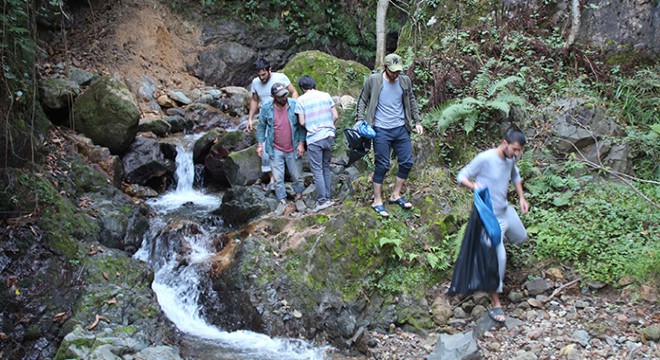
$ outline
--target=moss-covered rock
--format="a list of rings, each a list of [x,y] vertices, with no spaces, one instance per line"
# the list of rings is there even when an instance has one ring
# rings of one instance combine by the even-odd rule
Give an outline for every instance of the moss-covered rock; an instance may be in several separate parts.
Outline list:
[[[370,70],[365,66],[359,63],[352,61],[342,60],[328,54],[318,51],[306,51],[297,54],[290,60],[282,71],[287,75],[297,88],[297,81],[304,75],[309,75],[313,77],[317,83],[317,89],[338,96],[345,95],[358,96],[362,87],[365,78],[369,76]],[[302,94],[301,90],[298,87],[298,92]]]
[[[113,154],[121,154],[134,139],[138,129],[139,119],[139,109],[136,101],[129,89],[120,79],[106,76],[94,83],[81,95],[77,98],[74,104],[74,112],[75,130],[83,133],[92,140],[95,144],[109,148]]]

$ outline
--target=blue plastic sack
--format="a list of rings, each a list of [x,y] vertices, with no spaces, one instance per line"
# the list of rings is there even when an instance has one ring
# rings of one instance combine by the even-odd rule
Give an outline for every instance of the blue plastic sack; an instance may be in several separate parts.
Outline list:
[[[357,132],[358,130],[359,135],[363,137],[368,139],[372,139],[375,138],[376,134],[374,129],[364,120],[358,124]]]
[[[474,189],[474,204],[479,214],[479,216],[490,238],[492,246],[496,247],[500,243],[502,236],[500,226],[492,208],[492,204],[489,191],[487,187]]]

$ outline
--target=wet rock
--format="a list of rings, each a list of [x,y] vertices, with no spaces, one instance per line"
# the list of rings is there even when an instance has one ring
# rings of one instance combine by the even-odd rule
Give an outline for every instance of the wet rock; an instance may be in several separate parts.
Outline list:
[[[135,184],[144,184],[149,180],[153,178],[158,178],[174,171],[174,166],[173,162],[165,158],[161,150],[160,144],[154,139],[140,136],[131,144],[126,154],[123,158],[123,162],[125,173],[125,178],[127,182]]]
[[[155,134],[160,137],[167,135],[171,130],[171,126],[168,122],[163,119],[159,118],[143,118],[139,120],[138,131],[141,132],[151,132]]]
[[[426,358],[429,360],[447,360],[470,359],[478,359],[478,347],[472,331],[451,335],[441,334],[433,352]]]
[[[526,283],[525,286],[530,296],[534,296],[542,294],[552,288],[548,281],[542,278],[536,278],[538,279],[531,280]]]
[[[224,220],[227,225],[234,226],[240,226],[257,217],[267,213],[274,209],[277,205],[277,200],[273,198],[267,199],[264,192],[260,188],[252,187],[245,188],[240,186],[228,189],[223,196],[222,203],[218,213]]]

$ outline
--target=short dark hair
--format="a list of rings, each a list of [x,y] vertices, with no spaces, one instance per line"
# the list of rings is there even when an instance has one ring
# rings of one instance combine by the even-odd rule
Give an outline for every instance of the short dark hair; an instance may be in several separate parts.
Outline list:
[[[315,80],[310,76],[308,75],[304,75],[299,79],[298,84],[298,85],[302,90],[306,90],[315,89],[316,85],[317,85]]]
[[[526,144],[526,140],[524,135],[522,131],[519,127],[515,125],[511,125],[507,130],[505,134],[504,139],[505,140],[510,144],[516,143],[516,142],[523,146]]]
[[[264,58],[259,57],[255,62],[254,65],[256,71],[263,70],[270,70],[271,68],[269,61]]]

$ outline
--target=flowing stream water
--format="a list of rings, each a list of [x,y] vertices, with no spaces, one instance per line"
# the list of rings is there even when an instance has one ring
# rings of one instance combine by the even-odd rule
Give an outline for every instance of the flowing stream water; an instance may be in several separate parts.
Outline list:
[[[225,231],[217,221],[209,221],[211,211],[217,209],[221,203],[220,196],[205,193],[194,189],[195,174],[191,146],[200,135],[190,135],[177,139],[176,177],[177,183],[176,189],[149,201],[149,205],[156,215],[151,220],[149,233],[145,237],[142,246],[134,257],[150,264],[156,273],[152,287],[157,296],[158,302],[166,315],[186,336],[183,341],[182,352],[186,359],[282,360],[307,359],[323,359],[329,349],[325,347],[315,347],[303,340],[270,338],[266,335],[248,331],[238,331],[228,332],[206,322],[200,314],[200,307],[198,301],[202,279],[208,268],[207,261],[213,254],[209,234]],[[182,244],[167,240],[164,229],[173,224],[195,224],[197,230],[189,234],[184,231],[180,231],[186,245],[187,260],[183,265],[176,258]]]

